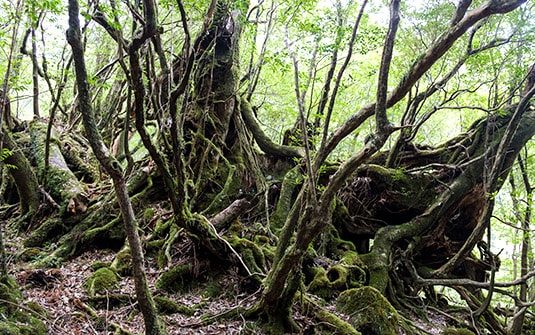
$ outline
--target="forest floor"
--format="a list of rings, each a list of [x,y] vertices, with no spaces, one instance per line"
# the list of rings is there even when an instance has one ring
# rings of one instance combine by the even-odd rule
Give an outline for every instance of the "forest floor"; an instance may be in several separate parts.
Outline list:
[[[54,268],[37,269],[30,263],[18,261],[16,255],[20,254],[23,243],[20,237],[7,237],[5,242],[10,261],[9,267],[10,273],[21,287],[25,301],[38,303],[44,310],[43,319],[51,335],[68,334],[78,335],[93,334],[104,335],[113,334],[144,334],[143,318],[136,306],[133,279],[129,276],[121,276],[119,285],[105,295],[99,297],[102,302],[97,306],[83,287],[83,283],[94,271],[92,265],[96,262],[112,262],[116,252],[109,250],[95,250],[86,252]],[[262,335],[263,333],[258,323],[241,317],[235,317],[230,320],[217,317],[238,307],[246,308],[254,305],[259,294],[251,293],[243,294],[239,288],[240,277],[230,270],[223,276],[217,277],[221,289],[218,297],[207,297],[206,278],[197,278],[200,282],[190,291],[171,295],[155,288],[155,281],[164,270],[157,269],[154,259],[147,258],[147,278],[151,289],[155,296],[162,295],[185,307],[195,307],[192,315],[177,313],[162,316],[165,323],[168,334],[207,334],[218,335],[249,334]],[[446,325],[446,318],[441,314],[429,312],[427,321],[413,320],[413,325],[422,330],[422,334],[441,334]],[[294,319],[301,328],[301,334],[324,334],[325,328],[317,326],[317,321],[301,312],[296,304],[293,313]],[[335,308],[332,304],[323,308],[333,312]],[[122,297],[118,304],[117,297]]]
[[[100,297],[104,303],[92,308],[91,298],[83,287],[83,283],[94,271],[91,265],[96,262],[111,262],[116,254],[113,250],[97,250],[89,251],[62,264],[58,268],[34,269],[31,263],[15,261],[13,256],[19,254],[22,243],[22,238],[6,238],[6,250],[11,260],[9,265],[10,273],[21,287],[25,302],[37,302],[45,311],[43,318],[50,334],[56,335],[65,334],[81,335],[90,334],[144,334],[143,318],[136,306],[134,285],[132,277],[128,276],[121,277],[117,288]],[[263,334],[256,322],[238,318],[231,320],[220,319],[210,322],[210,317],[203,322],[202,317],[212,316],[216,317],[237,307],[246,308],[252,306],[259,294],[241,294],[237,289],[237,276],[230,274],[220,278],[221,292],[219,297],[206,297],[206,287],[201,283],[187,293],[171,294],[155,289],[155,282],[163,270],[157,270],[154,260],[148,258],[147,277],[151,289],[156,295],[164,295],[182,306],[196,307],[192,316],[176,313],[162,317],[166,325],[166,329],[169,334]],[[296,322],[305,329],[310,327],[312,320],[303,316],[297,316]],[[119,304],[115,301],[116,297],[126,297]],[[106,296],[110,297],[106,304]]]

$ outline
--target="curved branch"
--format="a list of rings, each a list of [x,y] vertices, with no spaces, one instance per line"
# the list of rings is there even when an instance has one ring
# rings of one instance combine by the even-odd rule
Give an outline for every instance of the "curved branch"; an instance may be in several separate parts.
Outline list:
[[[467,13],[456,25],[449,28],[424,54],[420,55],[410,68],[406,74],[394,89],[387,97],[386,108],[391,107],[400,101],[409,91],[412,87],[452,46],[468,29],[478,22],[494,14],[503,14],[511,11],[519,7],[525,0],[508,1],[503,3],[490,0],[484,4],[477,8]],[[320,165],[338,144],[343,139],[363,123],[367,119],[374,114],[375,108],[375,101],[364,106],[358,111],[352,115],[339,127],[334,131],[324,149],[318,153],[317,158],[316,166]]]
[[[276,156],[283,157],[303,157],[302,148],[284,145],[279,145],[271,141],[271,140],[263,131],[254,116],[251,105],[245,98],[240,98],[240,106],[241,114],[247,127],[252,133],[254,138],[259,146],[265,153]]]

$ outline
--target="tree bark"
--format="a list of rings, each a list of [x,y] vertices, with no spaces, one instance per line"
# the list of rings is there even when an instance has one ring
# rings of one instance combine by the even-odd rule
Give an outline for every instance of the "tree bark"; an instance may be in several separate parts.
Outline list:
[[[95,154],[100,163],[113,180],[114,188],[118,199],[132,257],[132,264],[134,276],[135,290],[140,309],[144,317],[145,329],[145,335],[161,335],[165,333],[158,319],[156,309],[147,281],[144,268],[144,258],[140,238],[137,231],[138,225],[132,207],[121,168],[119,164],[109,153],[97,128],[90,98],[88,79],[81,40],[79,17],[79,5],[77,0],[69,0],[69,27],[67,31],[67,39],[72,48],[76,73],[76,79],[79,95],[79,105],[88,139]]]
[[[41,194],[38,181],[27,158],[22,153],[20,149],[12,138],[10,132],[4,128],[3,135],[1,139],[5,148],[11,151],[12,155],[6,158],[5,163],[12,165],[15,168],[8,168],[14,180],[19,196],[22,213],[27,214],[34,214],[38,209],[41,203]]]

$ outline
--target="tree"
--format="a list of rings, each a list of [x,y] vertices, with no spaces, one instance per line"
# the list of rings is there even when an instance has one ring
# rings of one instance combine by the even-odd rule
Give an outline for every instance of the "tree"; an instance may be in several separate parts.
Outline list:
[[[130,3],[89,1],[82,15],[98,29],[82,29],[77,21],[77,1],[70,1],[69,42],[72,46],[77,85],[73,92],[63,94],[62,83],[52,96],[54,112],[62,99],[82,111],[84,135],[67,139],[53,136],[52,123],[80,131],[74,112],[51,117],[47,140],[37,140],[43,131],[32,121],[33,147],[50,146],[48,155],[33,153],[38,170],[63,155],[67,166],[61,174],[81,185],[72,192],[45,182],[45,189],[62,209],[36,226],[25,244],[39,245],[61,232],[55,257],[70,257],[96,245],[119,245],[127,237],[140,306],[145,318],[147,333],[160,333],[154,305],[143,274],[144,260],[136,225],[146,206],[158,202],[171,213],[165,223],[145,233],[145,242],[159,242],[158,263],[162,268],[173,263],[169,251],[183,230],[207,260],[237,267],[240,274],[262,289],[255,306],[244,313],[249,317],[261,317],[268,321],[266,330],[273,333],[296,330],[292,308],[297,293],[309,291],[328,300],[345,290],[370,285],[367,295],[385,297],[400,311],[411,308],[410,298],[424,294],[429,302],[440,304],[435,285],[451,286],[469,306],[475,331],[481,326],[480,316],[493,333],[505,333],[490,305],[497,287],[523,285],[534,272],[528,270],[526,241],[521,276],[510,284],[495,281],[500,258],[493,253],[490,235],[495,199],[523,148],[535,133],[530,125],[535,117],[530,102],[533,95],[533,59],[524,59],[521,50],[531,42],[534,32],[522,28],[533,7],[525,1],[502,1],[439,3],[424,8],[394,0],[390,2],[388,25],[375,22],[377,2],[337,2],[327,9],[312,1],[293,1],[287,4],[215,1],[202,5],[160,2],[149,1]],[[470,118],[461,134],[444,133],[446,137],[425,143],[426,132],[443,130],[440,124],[456,117]],[[84,178],[106,184],[103,174],[112,178],[115,194],[95,195],[104,206],[93,207]],[[86,138],[103,170],[99,172],[81,171],[95,159],[81,151],[54,153],[54,143],[75,143],[57,148],[83,146]],[[271,127],[277,107],[287,116],[280,135]],[[177,266],[158,281],[164,288],[166,276],[193,270]],[[518,316],[511,327],[521,333],[525,318]],[[96,38],[114,52],[101,52],[94,47]],[[352,320],[354,330],[365,332],[368,327]],[[73,82],[66,76],[56,76],[57,83]],[[524,230],[528,227],[530,210],[526,209]],[[528,301],[525,289],[518,294],[521,301]],[[134,135],[144,147],[136,152]],[[514,66],[508,61],[513,54],[518,61]],[[517,313],[524,313],[527,307],[519,304]],[[119,203],[121,220],[113,207]],[[115,225],[123,220],[124,230]],[[66,228],[58,217],[70,223]],[[331,260],[319,266],[323,258]]]
[[[78,1],[73,0],[69,2],[69,27],[67,31],[67,39],[73,50],[73,55],[76,73],[76,81],[79,93],[79,105],[88,139],[95,154],[101,165],[112,178],[115,190],[119,204],[132,257],[132,263],[137,299],[144,317],[146,335],[152,335],[163,334],[164,332],[159,323],[154,302],[148,286],[144,269],[144,258],[140,239],[137,230],[137,223],[120,165],[110,156],[97,129],[93,111],[91,106],[87,74],[82,46],[79,19],[79,8]],[[146,6],[152,6],[149,2]]]

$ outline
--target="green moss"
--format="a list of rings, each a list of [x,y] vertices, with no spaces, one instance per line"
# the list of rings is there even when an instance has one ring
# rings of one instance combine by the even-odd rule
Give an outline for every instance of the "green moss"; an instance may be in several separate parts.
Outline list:
[[[156,240],[148,241],[146,247],[147,253],[153,252],[152,253],[156,252],[156,253],[160,251],[164,245],[165,244],[165,240],[161,239]]]
[[[190,288],[192,284],[194,279],[192,274],[190,264],[184,264],[172,268],[161,275],[157,280],[155,284],[156,288],[162,289],[173,293],[178,292],[182,292],[186,291]]]
[[[116,218],[103,226],[95,227],[88,229],[84,232],[80,241],[81,245],[102,244],[106,241],[110,248],[116,248],[116,244],[118,245],[122,245],[126,236],[122,222],[121,216]]]
[[[37,303],[33,301],[31,301],[26,303],[26,307],[31,310],[35,312],[36,314],[45,316],[47,313],[45,309],[40,305]]]
[[[25,247],[35,247],[42,246],[45,242],[50,241],[54,241],[57,237],[62,235],[67,229],[64,225],[63,220],[58,217],[54,217],[47,220],[43,223],[36,229],[25,239],[23,243]]]
[[[94,272],[95,271],[101,268],[106,267],[110,267],[111,263],[110,262],[96,261],[91,264],[91,268]]]
[[[356,329],[364,334],[373,335],[394,335],[398,333],[399,316],[397,312],[382,294],[377,290],[372,287],[367,286],[365,287],[347,290],[341,293],[337,301],[336,310],[350,316],[349,323]]]
[[[169,220],[163,221],[160,219],[158,219],[155,225],[154,231],[154,235],[159,236],[163,236],[166,231],[168,231],[170,226],[172,222],[172,220]]]
[[[328,299],[333,297],[334,292],[330,284],[330,280],[327,276],[326,270],[320,267],[316,267],[312,269],[314,277],[311,283],[309,284],[308,291],[317,295],[322,298]]]
[[[17,254],[17,260],[24,262],[28,262],[33,260],[39,257],[41,253],[41,249],[35,247],[31,247],[29,248],[25,248]]]
[[[117,287],[118,285],[118,276],[114,271],[107,267],[104,267],[97,270],[91,275],[87,279],[83,285],[83,286],[87,293],[91,296],[98,294],[102,294]]]
[[[390,279],[387,266],[385,266],[383,261],[379,257],[376,253],[368,253],[359,257],[367,266],[370,272],[369,285],[383,292],[385,291]]]
[[[128,276],[132,274],[132,265],[131,258],[132,260],[131,253],[129,247],[123,247],[116,255],[113,262],[111,266],[116,272],[122,276]]]
[[[27,309],[20,308],[22,305],[22,295],[18,286],[14,279],[7,277],[0,281],[0,315],[2,318],[2,322],[0,322],[0,335],[46,335],[47,333],[46,327],[41,320],[35,317],[31,311],[35,311],[35,314],[41,314],[42,309],[37,303],[28,304]]]
[[[339,263],[327,268],[317,267],[310,269],[314,277],[309,286],[309,291],[323,298],[328,299],[333,297],[338,292],[351,288],[358,288],[364,285],[367,279],[366,273],[364,269],[365,267],[362,262],[361,262],[357,253],[353,251],[348,251],[343,256]]]
[[[471,331],[465,328],[457,328],[459,329],[453,328],[448,328],[443,331],[442,335],[474,335],[474,332]]]
[[[203,297],[208,298],[214,298],[218,297],[222,294],[223,290],[222,286],[221,285],[217,280],[217,278],[215,278],[211,280],[210,281],[205,288],[202,293]]]
[[[234,236],[228,239],[228,241],[236,250],[241,256],[243,260],[251,272],[256,272],[261,273],[265,272],[266,266],[264,253],[262,248],[255,243],[247,239]]]
[[[154,297],[157,308],[160,313],[167,314],[171,314],[180,313],[189,316],[193,316],[195,312],[196,308],[187,306],[182,304],[178,304],[178,303],[172,300],[165,297],[159,296]]]
[[[146,209],[143,214],[143,219],[146,223],[147,222],[151,221],[155,214],[155,213],[154,209],[149,207],[149,208]]]
[[[349,324],[343,321],[335,315],[323,309],[320,308],[315,311],[316,317],[324,322],[325,326],[330,327],[324,330],[329,331],[324,334],[331,333],[334,329],[336,334],[351,335],[363,335],[357,331]]]

